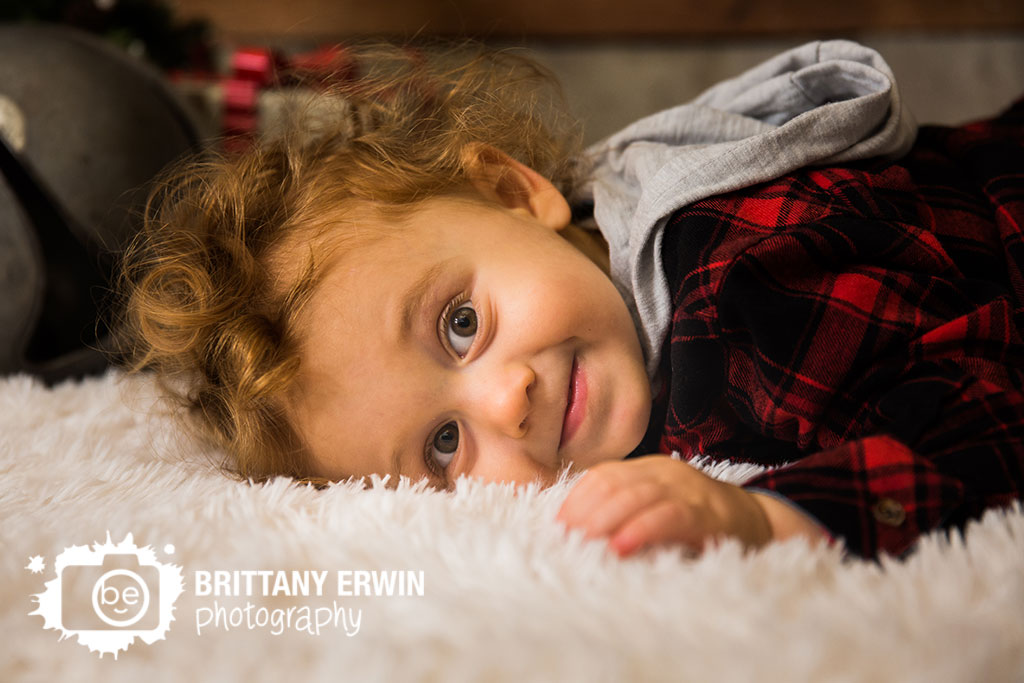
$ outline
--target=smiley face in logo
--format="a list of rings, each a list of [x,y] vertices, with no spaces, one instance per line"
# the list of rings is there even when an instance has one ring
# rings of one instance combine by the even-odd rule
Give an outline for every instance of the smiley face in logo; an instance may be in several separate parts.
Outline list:
[[[150,600],[150,593],[147,584],[136,572],[125,569],[113,569],[104,574],[95,582],[92,594],[92,604],[97,616],[108,625],[119,628],[130,626],[139,621],[148,611]]]

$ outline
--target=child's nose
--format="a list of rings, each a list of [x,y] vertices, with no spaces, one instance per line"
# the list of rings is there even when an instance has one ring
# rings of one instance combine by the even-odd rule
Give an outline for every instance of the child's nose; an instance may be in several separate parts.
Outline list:
[[[525,434],[527,427],[526,422],[531,409],[530,390],[536,379],[536,375],[526,363],[510,363],[494,369],[482,377],[475,387],[475,407],[483,421],[489,424],[496,431],[511,438],[519,438]]]

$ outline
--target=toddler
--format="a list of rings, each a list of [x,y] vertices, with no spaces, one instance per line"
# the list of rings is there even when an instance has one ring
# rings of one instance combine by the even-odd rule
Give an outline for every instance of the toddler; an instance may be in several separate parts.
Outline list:
[[[509,52],[444,53],[424,61],[398,49],[363,56],[373,70],[322,95],[300,116],[240,156],[191,159],[165,178],[151,201],[147,225],[124,256],[125,334],[134,368],[154,368],[230,457],[230,469],[247,479],[286,475],[317,484],[374,474],[421,479],[449,488],[458,477],[551,484],[565,471],[586,470],[562,505],[558,518],[626,555],[646,546],[675,543],[698,550],[715,537],[732,536],[751,548],[792,536],[839,542],[853,555],[905,554],[924,531],[960,525],[990,506],[1010,504],[1024,489],[1024,351],[1017,324],[1022,298],[1024,179],[1020,104],[999,119],[958,129],[917,128],[903,107],[890,70],[875,52],[854,43],[832,40],[798,47],[708,91],[692,102],[642,120],[583,153],[577,126],[559,105],[557,86],[541,66]],[[684,462],[697,455],[772,466],[742,487],[715,481]]]

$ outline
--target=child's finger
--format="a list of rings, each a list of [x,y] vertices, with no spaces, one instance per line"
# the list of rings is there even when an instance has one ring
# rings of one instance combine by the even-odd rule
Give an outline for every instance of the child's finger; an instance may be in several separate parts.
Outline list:
[[[555,519],[571,527],[580,526],[594,508],[602,501],[612,494],[615,485],[605,473],[595,470],[591,470],[586,472],[573,487],[563,502]]]
[[[613,492],[603,499],[594,501],[594,505],[578,526],[583,529],[587,538],[603,537],[610,535],[631,518],[635,517],[644,509],[658,502],[665,494],[664,487],[654,482],[645,481],[627,485]]]
[[[609,546],[621,556],[627,556],[647,546],[669,543],[681,543],[698,550],[702,548],[704,538],[696,527],[693,515],[687,513],[687,508],[672,500],[664,500],[644,509],[621,526],[609,540]]]

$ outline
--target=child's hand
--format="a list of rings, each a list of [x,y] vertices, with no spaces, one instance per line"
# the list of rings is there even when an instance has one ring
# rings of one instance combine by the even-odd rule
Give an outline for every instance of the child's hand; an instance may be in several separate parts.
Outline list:
[[[662,455],[655,455],[635,459],[601,463],[589,469],[568,495],[556,517],[568,527],[583,529],[587,538],[608,537],[611,548],[624,557],[646,546],[677,543],[701,551],[708,540],[722,536],[736,537],[747,547],[759,547],[771,540],[801,533],[813,538],[821,538],[825,535],[810,519],[781,502],[711,478],[684,462]]]

